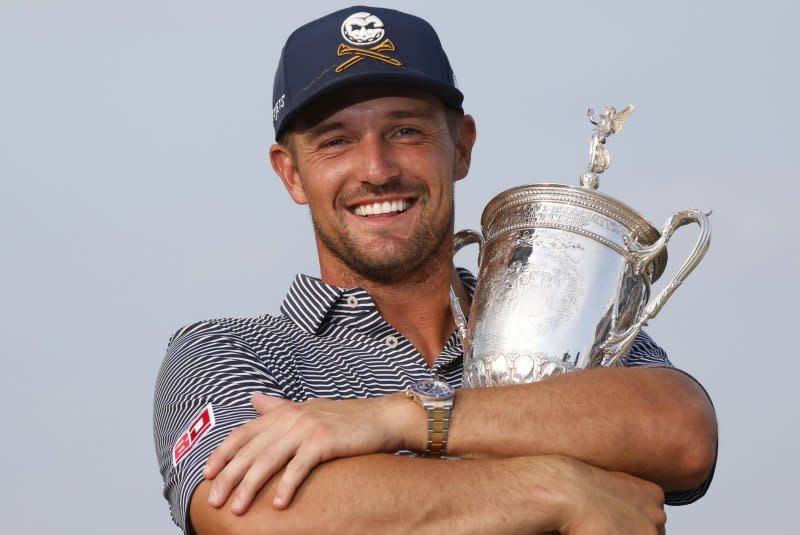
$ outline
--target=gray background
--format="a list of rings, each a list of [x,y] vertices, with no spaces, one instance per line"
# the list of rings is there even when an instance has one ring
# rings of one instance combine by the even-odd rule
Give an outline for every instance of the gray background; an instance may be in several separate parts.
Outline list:
[[[0,0],[0,308],[3,483],[0,498],[5,533],[175,533],[161,492],[151,435],[150,409],[153,383],[169,335],[182,324],[202,318],[275,312],[295,272],[318,273],[306,209],[293,205],[268,166],[272,78],[282,43],[294,27],[341,6],[325,2],[89,1]],[[478,226],[480,212],[493,195],[511,186],[540,181],[575,183],[585,165],[590,129],[583,110],[588,106],[637,104],[636,113],[610,145],[613,161],[600,189],[630,204],[659,227],[672,212],[691,206],[713,209],[713,244],[707,257],[649,328],[676,363],[698,377],[713,395],[720,422],[721,446],[716,478],[707,497],[693,506],[668,509],[670,534],[786,532],[795,522],[797,365],[795,344],[798,256],[794,207],[798,186],[796,138],[798,81],[797,4],[790,2],[678,2],[449,3],[426,0],[390,4],[429,19],[439,31],[480,132],[471,175],[457,186],[457,228]],[[681,230],[670,250],[673,274],[696,235],[694,226]],[[462,265],[474,265],[475,249],[458,254]]]

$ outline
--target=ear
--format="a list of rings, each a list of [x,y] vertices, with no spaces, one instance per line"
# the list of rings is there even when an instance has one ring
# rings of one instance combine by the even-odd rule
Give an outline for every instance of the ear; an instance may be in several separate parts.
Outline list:
[[[307,204],[308,202],[299,174],[295,165],[293,156],[286,146],[275,144],[270,147],[269,154],[271,163],[274,170],[279,176],[288,192],[294,201],[299,204]]]
[[[466,114],[460,121],[457,133],[456,147],[455,180],[459,180],[465,177],[468,173],[471,161],[471,154],[477,135],[475,122],[472,116]]]

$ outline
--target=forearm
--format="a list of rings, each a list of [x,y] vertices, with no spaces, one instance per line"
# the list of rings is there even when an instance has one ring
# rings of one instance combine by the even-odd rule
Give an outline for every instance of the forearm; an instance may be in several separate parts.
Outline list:
[[[451,417],[448,454],[458,456],[490,457],[502,466],[503,459],[557,454],[613,472],[623,472],[656,483],[665,491],[692,490],[701,484],[712,466],[717,429],[712,407],[701,388],[683,373],[668,369],[594,369],[575,372],[532,384],[458,391]],[[427,430],[427,411],[400,393],[371,399],[339,400],[314,399],[300,404],[256,394],[252,401],[260,416],[234,430],[209,458],[204,474],[215,482],[212,505],[220,508],[233,492],[232,510],[243,514],[264,484],[270,482],[269,493],[276,496],[278,509],[292,502],[295,491],[319,463],[340,458],[363,459],[367,453],[424,448]],[[418,499],[447,487],[426,470],[415,474],[422,479],[406,479],[420,462],[430,470],[452,465],[454,472],[477,466],[468,461],[439,464],[429,459],[399,459],[388,455],[382,463],[409,462],[408,470],[376,472],[370,467],[362,473],[362,465],[326,483],[319,495],[355,492],[349,499],[360,505],[362,489],[368,489],[369,500],[381,498],[373,483],[392,485],[411,480],[409,488],[399,487],[394,493]],[[435,503],[408,504],[408,508],[422,515],[441,512]],[[459,517],[481,509],[479,504],[463,503],[467,510],[458,510],[453,516]],[[418,517],[402,514],[403,530],[415,527]],[[342,465],[336,460],[315,471],[315,478]],[[460,481],[453,492],[461,492]],[[476,488],[474,482],[463,488]]]
[[[277,510],[271,506],[279,474],[265,486],[248,512],[240,517],[232,514],[228,503],[216,509],[208,506],[209,481],[202,483],[194,494],[191,504],[191,519],[198,534],[203,534],[358,533],[448,533],[452,534],[491,533],[495,534],[540,533],[557,530],[559,526],[557,516],[564,497],[557,491],[563,478],[556,473],[564,468],[564,460],[552,457],[493,459],[466,461],[448,461],[380,454],[333,460],[318,466],[304,483],[287,509]]]
[[[512,456],[556,453],[569,456],[606,469],[626,472],[660,484],[666,490],[683,490],[696,487],[703,481],[713,463],[716,438],[716,422],[713,409],[705,393],[691,378],[676,370],[661,368],[615,368],[587,370],[559,376],[534,384],[492,388],[458,390],[451,420],[448,453],[453,455],[482,454]]]

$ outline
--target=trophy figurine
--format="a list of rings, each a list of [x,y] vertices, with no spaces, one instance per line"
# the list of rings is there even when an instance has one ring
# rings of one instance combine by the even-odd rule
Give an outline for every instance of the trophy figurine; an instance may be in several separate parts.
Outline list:
[[[708,214],[696,209],[681,210],[668,219],[660,233],[642,216],[623,203],[599,192],[599,175],[606,171],[611,160],[605,143],[631,116],[633,105],[619,111],[608,105],[596,120],[591,107],[587,114],[593,127],[587,171],[580,177],[580,186],[545,183],[517,187],[498,194],[484,209],[481,220],[482,233],[466,229],[455,234],[454,251],[470,243],[479,243],[479,281],[467,316],[451,288],[451,305],[464,349],[464,386],[471,387],[532,382],[577,369],[599,366],[618,366],[641,328],[660,311],[666,301],[702,259],[711,241]],[[690,223],[699,225],[699,235],[689,256],[673,278],[656,297],[650,300],[651,286],[663,273],[667,262],[667,244],[675,230]]]
[[[589,163],[586,173],[581,176],[580,181],[581,186],[587,187],[596,190],[599,186],[599,175],[607,170],[610,164],[610,156],[605,146],[606,139],[611,135],[617,133],[633,112],[633,105],[629,105],[619,113],[611,106],[607,106],[605,110],[596,121],[594,117],[594,112],[591,107],[586,111],[590,121],[596,127],[590,142]]]

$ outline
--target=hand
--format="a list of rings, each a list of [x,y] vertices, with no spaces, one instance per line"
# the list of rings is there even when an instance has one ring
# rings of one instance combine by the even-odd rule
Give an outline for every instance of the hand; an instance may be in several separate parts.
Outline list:
[[[666,515],[664,511],[664,493],[659,486],[627,474],[618,472],[608,472],[577,461],[567,460],[573,466],[562,481],[567,484],[567,492],[563,495],[565,516],[559,530],[562,535],[620,535],[665,534]]]
[[[408,447],[403,431],[413,435],[411,427],[402,425],[405,416],[414,416],[416,410],[423,417],[419,407],[402,398],[400,394],[370,399],[342,400],[314,399],[300,403],[256,393],[252,397],[252,404],[261,416],[235,429],[215,450],[209,458],[204,474],[207,479],[214,479],[208,500],[211,506],[220,507],[233,495],[231,510],[236,514],[244,514],[250,506],[256,494],[277,472],[286,467],[277,487],[273,506],[280,509],[288,506],[296,490],[317,464],[336,458],[383,452],[391,452]]]

